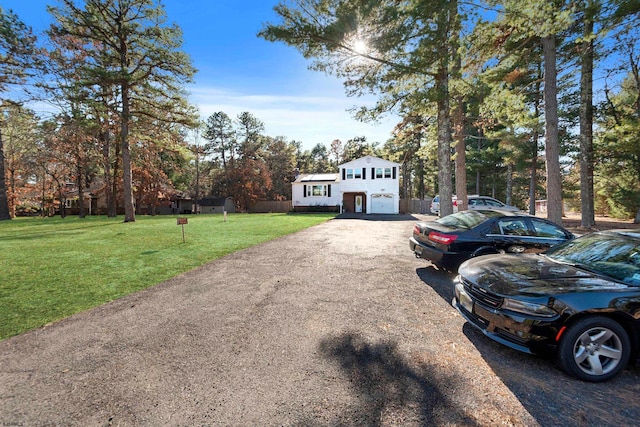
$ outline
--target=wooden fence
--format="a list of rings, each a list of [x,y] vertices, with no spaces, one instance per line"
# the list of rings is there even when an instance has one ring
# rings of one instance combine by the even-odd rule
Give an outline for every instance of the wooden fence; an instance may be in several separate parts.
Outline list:
[[[410,213],[427,214],[431,214],[430,209],[432,198],[427,198],[423,200],[417,199],[400,199],[400,213]]]
[[[289,212],[292,208],[292,202],[289,200],[285,201],[259,201],[252,205],[249,209],[249,213],[284,213]]]

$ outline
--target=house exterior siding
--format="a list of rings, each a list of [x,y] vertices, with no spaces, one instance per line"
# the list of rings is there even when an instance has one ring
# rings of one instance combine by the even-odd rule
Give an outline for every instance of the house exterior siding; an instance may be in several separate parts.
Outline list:
[[[293,209],[303,210],[310,208],[339,208],[340,204],[339,181],[338,174],[319,174],[314,175],[303,175],[297,178],[292,185],[292,201]]]

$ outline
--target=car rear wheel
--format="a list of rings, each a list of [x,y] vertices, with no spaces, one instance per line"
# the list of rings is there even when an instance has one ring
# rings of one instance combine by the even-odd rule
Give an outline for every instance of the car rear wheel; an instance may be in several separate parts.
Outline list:
[[[626,366],[630,356],[631,347],[629,338],[623,327],[612,319],[600,316],[594,316],[581,319],[567,328],[560,342],[558,355],[561,368],[570,375],[585,381],[598,382],[607,380],[615,376]]]

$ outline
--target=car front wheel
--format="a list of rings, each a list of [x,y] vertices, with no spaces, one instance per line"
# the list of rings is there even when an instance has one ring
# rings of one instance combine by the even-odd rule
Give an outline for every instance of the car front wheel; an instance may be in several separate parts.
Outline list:
[[[567,328],[561,339],[558,354],[560,365],[565,372],[572,376],[585,381],[598,382],[607,380],[617,375],[626,366],[630,356],[631,347],[629,338],[623,327],[612,319],[599,316],[582,318]]]

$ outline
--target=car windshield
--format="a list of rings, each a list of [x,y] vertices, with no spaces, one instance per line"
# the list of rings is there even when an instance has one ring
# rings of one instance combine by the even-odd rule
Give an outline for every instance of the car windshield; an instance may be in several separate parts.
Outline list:
[[[546,255],[559,262],[566,263],[622,281],[630,285],[640,286],[640,240],[627,235],[615,233],[592,233],[557,246],[547,251]]]
[[[500,214],[489,211],[462,211],[436,220],[437,223],[454,228],[466,230],[473,228],[487,220],[491,216],[498,215]]]
[[[503,204],[503,203],[496,200],[490,199],[485,199],[485,201],[486,205],[494,207],[502,207],[507,206]]]

